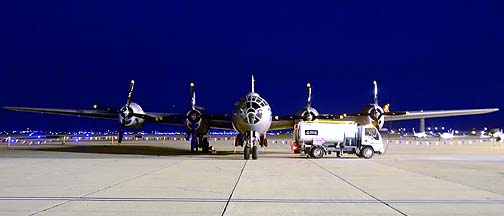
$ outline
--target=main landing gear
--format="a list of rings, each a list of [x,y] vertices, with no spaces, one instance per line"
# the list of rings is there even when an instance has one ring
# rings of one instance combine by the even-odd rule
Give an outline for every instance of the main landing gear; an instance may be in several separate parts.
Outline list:
[[[207,134],[202,136],[200,136],[195,139],[191,139],[191,152],[197,152],[199,147],[200,148],[201,148],[202,153],[208,153],[210,149],[208,138]]]

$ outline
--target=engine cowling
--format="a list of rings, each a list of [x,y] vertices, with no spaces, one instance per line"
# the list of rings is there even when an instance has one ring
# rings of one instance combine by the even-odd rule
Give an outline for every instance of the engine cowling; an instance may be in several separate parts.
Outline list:
[[[315,120],[319,115],[318,111],[314,108],[313,107],[307,108],[309,107],[305,107],[296,112],[296,116],[299,116],[302,120],[307,121]]]
[[[202,111],[198,109],[190,109],[186,114],[186,129],[191,130],[194,128],[194,129],[198,129],[200,127],[202,120],[201,115],[202,117]]]
[[[128,106],[124,106],[120,109],[119,116],[119,122],[123,125],[128,128],[139,128],[143,126],[145,122],[145,120],[144,119],[133,115],[134,113],[137,114],[145,114],[145,113],[141,107],[137,104],[133,102],[131,102],[129,108]]]
[[[385,113],[384,109],[377,105],[371,104],[367,106],[366,106],[362,109],[361,113],[367,113],[367,115],[362,117],[361,119],[366,122],[358,122],[361,124],[373,124],[376,128],[380,129],[383,127],[384,123],[384,117],[383,113]]]

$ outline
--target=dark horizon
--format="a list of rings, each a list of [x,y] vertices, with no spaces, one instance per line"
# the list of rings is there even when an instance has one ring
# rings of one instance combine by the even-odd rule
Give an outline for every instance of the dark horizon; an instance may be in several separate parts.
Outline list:
[[[500,11],[504,3],[496,1],[424,1],[420,3],[399,1],[330,2],[326,3],[286,2],[251,3],[241,2],[153,2],[119,1],[115,2],[13,1],[2,3],[0,16],[6,21],[0,31],[1,44],[0,69],[2,76],[0,106],[15,106],[90,109],[96,104],[118,108],[125,104],[130,79],[137,81],[132,99],[148,112],[166,112],[185,113],[189,106],[189,82],[196,83],[197,105],[205,107],[209,113],[231,113],[235,101],[250,91],[250,75],[254,74],[256,81],[255,89],[272,107],[273,115],[291,115],[306,104],[306,83],[311,82],[313,89],[313,105],[320,113],[358,113],[363,106],[372,102],[372,80],[378,80],[380,104],[391,103],[391,111],[490,108],[503,108],[504,88],[500,79],[504,70],[504,14]],[[0,130],[31,129],[117,129],[120,125],[115,121],[8,111],[0,109]],[[500,111],[491,114],[433,119],[427,119],[427,124],[456,128],[503,128],[504,113]],[[392,122],[392,127],[416,127],[418,120]],[[147,123],[143,129],[162,129],[168,126]]]

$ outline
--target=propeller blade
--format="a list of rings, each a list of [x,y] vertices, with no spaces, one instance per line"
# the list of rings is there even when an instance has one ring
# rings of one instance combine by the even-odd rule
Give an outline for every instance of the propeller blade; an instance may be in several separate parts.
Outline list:
[[[121,125],[119,133],[119,136],[118,143],[121,143],[123,138],[125,125],[125,122],[122,122]]]
[[[374,89],[374,105],[377,106],[378,106],[378,96],[377,81],[375,80],[373,81]]]
[[[194,83],[191,82],[190,85],[190,92],[191,96],[190,94],[191,100],[191,109],[193,109],[194,111],[196,104],[196,97],[194,89]]]
[[[133,80],[131,80],[130,86],[127,99],[127,103],[126,106],[129,107],[131,103],[132,95],[134,87],[134,85],[135,81]]]
[[[307,97],[307,110],[310,111],[311,111],[311,84],[309,83],[307,83],[308,96]]]
[[[192,143],[196,142],[197,137],[196,136],[196,126],[193,122],[191,125],[191,137],[192,135],[191,140]],[[198,147],[196,146],[195,146],[196,148]]]

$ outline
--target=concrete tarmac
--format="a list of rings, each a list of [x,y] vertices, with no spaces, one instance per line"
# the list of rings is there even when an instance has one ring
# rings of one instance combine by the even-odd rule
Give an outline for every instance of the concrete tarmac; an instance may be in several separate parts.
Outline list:
[[[504,148],[489,142],[441,143],[399,143],[394,141],[388,144],[386,155],[377,155],[368,161],[349,154],[340,159],[330,154],[322,159],[308,159],[302,155],[290,153],[288,144],[272,144],[261,153],[258,160],[245,161],[240,151],[234,155],[232,141],[217,141],[212,143],[218,151],[214,154],[190,154],[188,142],[172,141],[164,143],[145,141],[129,141],[119,146],[101,142],[88,142],[31,146],[17,145],[6,148],[4,144],[0,149],[0,215],[276,215],[489,215],[504,215]]]

